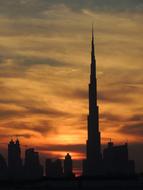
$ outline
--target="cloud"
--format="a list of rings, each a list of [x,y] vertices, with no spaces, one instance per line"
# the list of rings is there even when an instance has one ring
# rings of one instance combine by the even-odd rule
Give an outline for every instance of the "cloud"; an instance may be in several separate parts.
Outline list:
[[[1,100],[3,101],[0,100],[0,103],[5,103],[3,104],[7,103],[8,105],[9,106],[3,109],[2,108],[1,106],[0,115],[0,119],[2,120],[16,118],[22,118],[27,116],[28,115],[32,116],[33,115],[47,115],[47,117],[56,117],[54,118],[61,117],[69,117],[73,114],[59,110],[52,108],[48,107],[50,108],[43,109],[45,108],[36,107],[36,106],[34,107],[31,105],[32,106],[24,105],[24,102],[16,101],[9,101],[11,102],[4,100],[6,101]],[[10,109],[10,107],[9,103],[10,103],[14,104],[15,102],[18,107],[14,106],[14,107]],[[28,103],[27,100],[26,103]]]
[[[63,89],[57,89],[56,91],[59,95],[63,97],[63,96],[67,98],[78,99],[83,99],[81,100],[88,99],[88,90],[80,89],[76,89],[69,87],[68,86],[66,91],[63,91]]]
[[[74,90],[73,89],[71,96],[76,97],[74,98],[84,99],[88,99],[88,90],[78,89]]]
[[[85,144],[69,144],[65,145],[59,144],[61,145],[57,144],[58,145],[54,144],[47,145],[49,144],[46,145],[37,147],[39,151],[47,150],[50,151],[56,151],[60,152],[58,151],[73,152],[84,153],[85,151]]]
[[[44,136],[48,134],[46,133],[52,132],[50,131],[55,131],[55,129],[51,123],[50,121],[46,120],[40,120],[36,123],[38,124],[33,124],[32,122],[28,122],[16,121],[5,122],[2,126],[1,128],[5,129],[6,130],[16,130],[20,132],[22,133],[22,131],[26,131],[24,130],[31,132],[35,133],[33,134],[38,133]],[[21,136],[21,135],[19,132],[19,135],[17,136]]]
[[[127,84],[120,82],[117,84],[118,83],[114,84],[115,83],[110,84],[109,82],[108,87],[108,89],[106,86],[106,89],[102,89],[98,90],[97,95],[98,93],[98,97],[97,97],[99,101],[104,102],[124,104],[126,103],[126,104],[130,102],[134,102],[134,98],[131,96],[128,95],[138,94],[141,90],[142,93],[142,87],[137,84]],[[58,94],[65,97],[86,100],[88,99],[88,89],[83,89],[79,88],[75,89],[71,89],[71,87],[68,89],[70,90],[64,91],[60,89],[57,89]],[[122,94],[122,91],[124,91],[124,94]],[[115,85],[117,86],[118,84],[118,87],[115,87]]]
[[[55,67],[62,67],[60,66],[65,67],[69,65],[61,61],[54,60],[54,57],[53,59],[49,58],[45,59],[47,58],[43,59],[45,58],[31,57],[21,57],[20,60],[21,58],[20,62],[17,58],[17,61],[20,65],[20,67],[28,67],[26,68],[33,66],[33,65],[37,65],[38,64],[39,66],[44,64]]]
[[[142,122],[143,120],[143,114],[139,113],[141,114],[136,114],[129,118],[128,121],[137,122]]]
[[[98,100],[103,102],[116,103],[121,103],[119,104],[124,103],[122,104],[126,103],[126,104],[132,101],[132,99],[126,95],[126,96],[120,93],[119,95],[116,91],[116,94],[114,90],[114,93],[112,89],[108,89],[110,90],[100,91],[98,93]]]
[[[22,138],[20,137],[28,139],[32,137],[34,135],[32,135],[28,133],[22,134],[10,133],[12,134],[0,134],[0,138],[8,138],[13,137]],[[4,144],[5,144],[5,143],[4,142]]]
[[[103,121],[108,122],[106,121],[111,122],[120,122],[125,120],[125,118],[124,118],[120,115],[119,115],[112,113],[106,112],[104,112],[100,114],[100,119]]]
[[[141,137],[143,136],[143,122],[134,122],[136,123],[132,123],[125,125],[120,129],[119,128],[119,132],[130,135],[142,136]]]
[[[14,110],[0,110],[0,119],[3,120],[11,118],[15,117],[14,118],[18,117],[23,116],[23,112],[22,111],[20,112],[17,110],[18,111]]]
[[[72,114],[65,112],[52,108],[46,109],[36,108],[32,107],[34,108],[26,106],[25,106],[28,110],[29,113],[34,114],[41,114],[48,115],[52,117],[52,116],[55,117],[69,116]]]
[[[86,8],[87,9],[105,11],[128,11],[126,10],[130,11],[134,10],[141,11],[143,7],[142,0],[119,0],[121,1],[115,0],[101,0],[103,1],[97,0],[91,0],[87,2],[86,0],[74,0],[72,1],[62,0],[16,0],[10,1],[6,0],[6,1],[1,0],[0,2],[1,6],[0,9],[1,15],[7,15],[12,17],[25,16],[23,17],[32,16],[36,16],[40,15],[40,13],[51,8],[51,6],[57,6],[64,5],[74,10],[78,11]]]
[[[66,62],[59,61],[53,58],[54,59],[50,58],[38,57],[39,56],[34,57],[30,56],[19,56],[15,55],[8,57],[8,54],[7,57],[3,58],[1,62],[0,68],[4,70],[0,72],[0,76],[3,77],[7,78],[10,77],[19,77],[26,76],[26,72],[33,67],[37,65],[39,66],[46,65],[48,66],[60,68],[61,67],[69,67],[69,64],[65,63]]]

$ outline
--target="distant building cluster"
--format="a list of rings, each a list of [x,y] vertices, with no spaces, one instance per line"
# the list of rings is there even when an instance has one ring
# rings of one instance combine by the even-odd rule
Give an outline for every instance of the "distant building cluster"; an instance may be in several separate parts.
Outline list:
[[[44,169],[42,165],[40,164],[39,153],[37,152],[32,148],[26,149],[25,152],[25,156],[24,160],[22,160],[21,155],[21,149],[19,140],[18,139],[15,141],[11,140],[8,144],[8,161],[7,163],[5,159],[0,153],[0,179],[7,179],[11,180],[20,179],[39,179],[43,177],[44,175]],[[62,165],[62,161],[60,159],[54,160],[50,159],[46,159],[45,166],[45,174],[46,176],[51,178],[68,177],[74,177],[72,159],[69,153],[65,156],[63,167]]]
[[[62,161],[59,159],[54,160],[50,159],[46,159],[46,165],[45,163],[46,169],[45,168],[46,173],[46,176],[51,178],[70,177],[74,177],[73,168],[73,162],[71,157],[69,153],[65,156],[64,162],[64,166],[62,168]]]
[[[21,152],[20,143],[18,139],[15,141],[11,140],[8,144],[8,162],[6,162],[6,161],[2,155],[0,155],[0,179],[35,179],[39,178],[43,176],[43,168],[39,160],[39,156],[38,152],[35,152],[33,148],[27,149],[25,152],[25,158],[23,162],[21,156]]]

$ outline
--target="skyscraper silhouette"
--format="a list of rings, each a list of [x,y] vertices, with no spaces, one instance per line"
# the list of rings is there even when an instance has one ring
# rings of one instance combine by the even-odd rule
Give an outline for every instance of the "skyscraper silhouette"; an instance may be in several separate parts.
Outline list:
[[[24,171],[25,178],[32,179],[42,178],[43,174],[43,168],[41,164],[40,163],[39,157],[39,153],[34,151],[34,149],[32,148],[28,149],[25,152],[25,156]]]
[[[6,179],[7,177],[7,164],[5,159],[1,153],[0,156],[0,180]]]
[[[60,159],[53,160],[48,158],[47,160],[46,158],[45,166],[46,176],[49,177],[54,178],[58,178],[63,177],[63,170],[62,163]]]
[[[87,148],[86,153],[86,160],[83,161],[83,175],[86,176],[108,175],[119,175],[117,174],[124,175],[133,175],[135,172],[135,164],[133,160],[129,160],[128,155],[128,146],[127,144],[118,146],[113,146],[115,145],[111,142],[108,143],[108,147],[104,149],[103,153],[103,157],[101,151],[101,141],[99,127],[99,108],[97,102],[97,87],[96,66],[95,52],[94,39],[94,31],[92,27],[92,34],[91,55],[91,64],[90,73],[89,94],[89,105],[88,126],[88,137],[86,147]]]
[[[53,177],[53,164],[52,159],[48,158],[45,160],[45,171],[46,177]]]
[[[103,157],[104,171],[106,175],[134,175],[135,173],[135,164],[133,160],[129,160],[128,149],[128,144],[126,143],[123,145],[121,145],[115,146],[113,142],[110,141],[105,149],[104,149],[103,153]]]
[[[101,163],[102,159],[101,148],[100,136],[99,125],[99,108],[97,104],[97,87],[96,68],[95,50],[94,41],[94,31],[92,27],[92,35],[91,54],[91,61],[90,74],[89,93],[89,106],[88,125],[88,137],[86,147],[87,147],[86,154],[86,160],[84,160],[83,167],[83,174],[85,175],[92,176],[96,175],[101,174],[102,168],[101,169],[102,164]]]
[[[73,164],[72,159],[69,153],[67,153],[66,157],[65,155],[64,164],[64,176],[69,177],[73,177],[74,176],[72,171],[73,169]]]
[[[11,140],[8,145],[8,166],[9,176],[13,178],[20,178],[22,175],[22,166],[21,151],[19,140],[18,139],[14,142],[15,141]]]

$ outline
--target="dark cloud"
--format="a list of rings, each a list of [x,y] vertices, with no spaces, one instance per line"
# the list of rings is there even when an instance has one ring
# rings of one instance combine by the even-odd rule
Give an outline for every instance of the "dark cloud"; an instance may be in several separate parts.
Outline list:
[[[72,114],[65,112],[52,108],[46,109],[31,107],[25,106],[25,108],[27,108],[29,113],[34,114],[41,114],[48,115],[52,117],[52,116],[55,117],[69,116]]]
[[[118,122],[119,122],[124,120],[125,119],[121,117],[123,116],[114,114],[107,112],[102,113],[100,115],[100,119],[104,121],[115,122],[113,121]]]
[[[98,100],[102,102],[117,103],[121,103],[126,104],[134,101],[133,98],[128,95],[131,94],[138,94],[141,88],[137,87],[138,86],[134,87],[126,86],[126,85],[122,83],[122,87],[121,88],[121,83],[119,83],[119,87],[118,88],[114,88],[114,84],[108,84],[109,88],[105,90],[100,90],[96,93],[98,93]],[[83,89],[79,89],[73,90],[75,89],[70,89],[68,90],[63,92],[62,90],[58,89],[58,93],[59,95],[69,97],[67,98],[83,99],[87,100],[88,98],[88,90]],[[124,94],[121,92],[124,91]],[[117,86],[117,83],[116,84]]]
[[[54,127],[49,120],[41,120],[36,124],[34,124],[30,122],[14,121],[6,122],[1,126],[5,129],[15,129],[19,131],[21,131],[26,130],[31,131],[35,133],[35,132],[39,133],[44,136],[47,135],[48,132],[55,131],[55,128]]]
[[[68,145],[70,144],[64,145],[60,145],[56,144],[58,145],[55,144],[51,145],[51,143],[49,147],[49,145],[40,146],[36,148],[40,151],[60,151],[73,152],[84,153],[85,151],[85,144],[74,144],[70,145],[72,144]]]
[[[88,97],[88,90],[79,89],[75,89],[77,90],[73,91],[73,94],[72,92],[73,97],[81,99],[87,99]]]
[[[77,90],[69,88],[68,90],[64,91],[63,91],[59,89],[58,88],[57,92],[60,96],[64,96],[68,98],[79,99],[87,99],[88,97],[88,91],[83,89],[75,89]]]
[[[128,119],[128,121],[139,122],[143,122],[143,114],[136,114],[134,115]]]
[[[117,88],[118,89],[114,89],[110,87],[108,88],[110,89],[104,90],[99,90],[98,93],[98,100],[102,102],[117,103],[121,103],[125,104],[135,101],[130,97],[128,95],[129,91],[128,90],[125,94],[125,90],[123,95],[122,90],[123,89]]]
[[[34,66],[39,65],[39,66],[46,65],[53,67],[69,67],[69,64],[66,63],[61,61],[58,61],[53,58],[45,58],[25,56],[21,56],[14,54],[16,55],[11,56],[3,57],[3,61],[0,62],[4,64],[1,65],[2,70],[0,72],[0,77],[8,77],[6,78],[13,77],[21,77],[26,75],[26,72]],[[12,62],[12,64],[11,65],[7,67],[8,66],[4,63],[8,60],[11,60]]]
[[[134,122],[136,123],[131,123],[123,126],[123,127],[119,129],[119,132],[126,134],[132,135],[143,136],[143,122]]]
[[[12,133],[10,134],[0,134],[0,138],[8,138],[13,137],[22,138],[20,137],[28,139],[34,136],[28,133],[20,134]],[[4,142],[4,144],[5,144],[5,143]]]
[[[73,8],[77,9],[81,9],[86,8],[94,10],[111,11],[125,11],[129,10],[127,11],[136,10],[142,10],[143,6],[143,4],[142,0],[119,0],[121,1],[115,0],[91,0],[87,2],[86,0],[73,0],[72,2],[68,1],[66,2],[68,3],[65,3]]]
[[[71,47],[75,46],[75,43],[79,45],[80,44],[84,46],[83,41],[79,42],[74,40],[70,40],[70,38],[73,38],[73,26],[76,26],[76,22],[74,25],[69,23],[65,24],[67,23],[62,22],[62,19],[58,18],[57,19],[47,18],[48,19],[40,18],[40,19],[36,17],[34,21],[31,17],[29,20],[23,21],[23,18],[19,19],[15,18],[15,20],[13,23],[12,19],[8,19],[7,23],[0,19],[1,26],[0,31],[0,36],[5,38],[6,40],[6,37],[11,37],[11,39],[18,36],[18,37],[22,37],[21,41],[24,40],[24,44],[22,41],[20,49],[25,50],[33,50],[39,52],[43,51],[44,53],[47,49],[47,51],[51,48],[55,48],[58,52],[62,52],[66,50],[64,49],[63,51],[63,47],[67,46],[67,43],[71,45]],[[82,31],[82,35],[85,36],[85,32],[90,30],[83,25],[79,27],[74,27],[74,34],[76,38],[78,36],[76,35]],[[2,55],[6,49],[8,53],[9,48],[6,45],[8,44],[0,44],[0,49]],[[58,38],[56,42],[54,38],[55,37],[59,37],[63,38],[63,40],[59,39]],[[38,40],[39,36],[41,41]],[[51,19],[54,22],[50,22]],[[69,12],[69,14],[73,14],[71,13]],[[70,50],[70,45],[69,48]]]
[[[17,121],[12,121],[18,118],[23,120],[23,118],[31,117],[32,115],[43,116],[43,115],[51,119],[62,117],[64,118],[71,117],[72,114],[67,112],[62,111],[57,109],[51,108],[50,107],[45,109],[37,106],[32,106],[34,105],[32,104],[37,105],[40,103],[38,101],[14,100],[8,100],[0,99],[0,105],[6,105],[6,106],[3,110],[3,107],[1,107],[0,112],[1,128],[8,129],[16,129],[19,131],[23,130],[27,130],[40,133],[40,134],[45,136],[49,132],[54,131],[56,130],[52,123],[48,119],[46,120],[40,120],[39,118],[37,122],[36,120],[36,124],[32,120],[31,122]],[[18,106],[19,109],[15,110],[16,109],[10,106]]]
[[[126,122],[131,123],[131,125],[130,130],[131,128],[135,128],[137,127],[134,127],[138,125],[138,124],[140,125],[143,121],[143,114],[137,114],[130,116],[119,115],[112,113],[108,112],[104,112],[100,114],[100,119],[104,121],[115,122],[113,121],[118,122]],[[125,126],[122,128],[126,127],[128,126]],[[126,130],[128,130],[127,128]],[[129,125],[130,127],[130,124]],[[135,123],[135,126],[134,125]]]
[[[19,107],[20,108],[22,109],[18,110],[6,108],[5,109],[1,108],[0,111],[0,119],[4,120],[7,119],[14,118],[18,117],[18,118],[22,117],[22,118],[28,115],[46,115],[52,117],[71,117],[72,114],[68,112],[66,112],[56,109],[49,107],[48,107],[45,109],[37,106],[33,106],[32,104],[37,105],[39,103],[37,99],[37,101],[20,100],[16,100],[2,99],[0,97],[0,104],[6,105],[10,107],[14,105]]]
[[[44,136],[48,134],[49,132],[54,131],[55,133],[56,130],[52,123],[49,121],[45,120],[41,120],[39,124],[35,125],[33,123],[32,128],[32,130],[35,132],[37,132]],[[27,126],[27,129],[29,129],[29,123]]]
[[[23,116],[23,112],[22,111],[20,112],[21,111],[11,110],[2,110],[1,108],[0,113],[0,119],[2,120],[9,119],[14,117],[15,118],[22,116]]]
[[[95,10],[104,10],[104,11],[108,10],[122,11],[141,10],[143,9],[143,5],[142,0],[119,0],[121,1],[115,0],[90,0],[91,1],[83,0],[71,0],[73,1],[67,0],[21,0],[15,0],[11,1],[7,0],[5,1],[1,0],[0,2],[1,6],[0,7],[0,11],[2,15],[17,16],[35,16],[40,15],[40,13],[46,10],[50,9],[51,6],[64,5],[68,6],[69,7],[74,10],[90,9]]]
[[[61,61],[58,61],[53,58],[54,59],[50,58],[46,58],[30,57],[19,57],[21,58],[16,58],[16,62],[20,64],[20,67],[26,67],[26,68],[30,67],[34,65],[40,65],[38,66],[45,64],[43,65],[48,65],[54,67],[69,66],[69,65]]]

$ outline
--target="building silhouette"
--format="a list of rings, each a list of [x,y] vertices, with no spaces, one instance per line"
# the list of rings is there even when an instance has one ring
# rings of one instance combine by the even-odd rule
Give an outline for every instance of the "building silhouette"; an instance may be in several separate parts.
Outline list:
[[[0,180],[5,179],[7,178],[7,174],[8,170],[6,161],[4,157],[2,157],[4,156],[0,154]]]
[[[92,176],[97,175],[102,173],[102,160],[101,147],[101,143],[99,127],[99,108],[97,104],[97,88],[96,69],[95,48],[94,45],[94,32],[92,28],[92,32],[91,59],[90,75],[89,92],[89,106],[88,125],[88,137],[86,145],[87,149],[86,150],[86,160],[83,161],[83,174],[85,175]]]
[[[8,144],[8,173],[9,177],[14,178],[21,178],[22,176],[23,170],[22,166],[21,151],[19,140],[18,139],[14,142],[12,139]]]
[[[65,155],[64,164],[64,176],[67,177],[73,177],[74,176],[73,171],[73,163],[72,158],[68,152],[66,156]]]
[[[61,160],[59,159],[54,160],[50,159],[46,159],[45,165],[45,169],[46,177],[57,178],[63,177],[63,169]]]
[[[63,172],[62,161],[60,159],[56,159],[53,163],[53,170],[56,178],[57,177],[62,177],[63,176]]]
[[[43,168],[41,164],[40,163],[39,157],[39,153],[34,151],[34,149],[33,148],[29,148],[31,149],[27,149],[25,152],[25,156],[24,169],[24,178],[29,179],[35,179],[42,178],[43,176]]]
[[[106,176],[107,175],[130,175],[135,173],[135,164],[133,160],[129,160],[128,151],[128,145],[126,142],[124,145],[114,146],[114,143],[110,141],[108,144],[107,148],[104,149],[103,154],[103,162]]]
[[[134,161],[129,160],[128,155],[128,146],[127,144],[118,146],[113,146],[115,145],[111,142],[108,143],[108,147],[104,149],[103,153],[103,157],[102,155],[101,148],[101,140],[99,128],[99,108],[97,102],[97,88],[96,67],[95,51],[94,40],[94,32],[92,27],[92,33],[91,54],[91,60],[90,73],[89,94],[89,105],[88,126],[88,137],[86,145],[86,158],[83,162],[83,175],[86,176],[108,175],[130,175],[134,174],[135,170],[135,166]]]
[[[52,177],[53,175],[53,166],[52,159],[48,159],[50,158],[46,159],[45,164],[45,171],[46,177]]]

